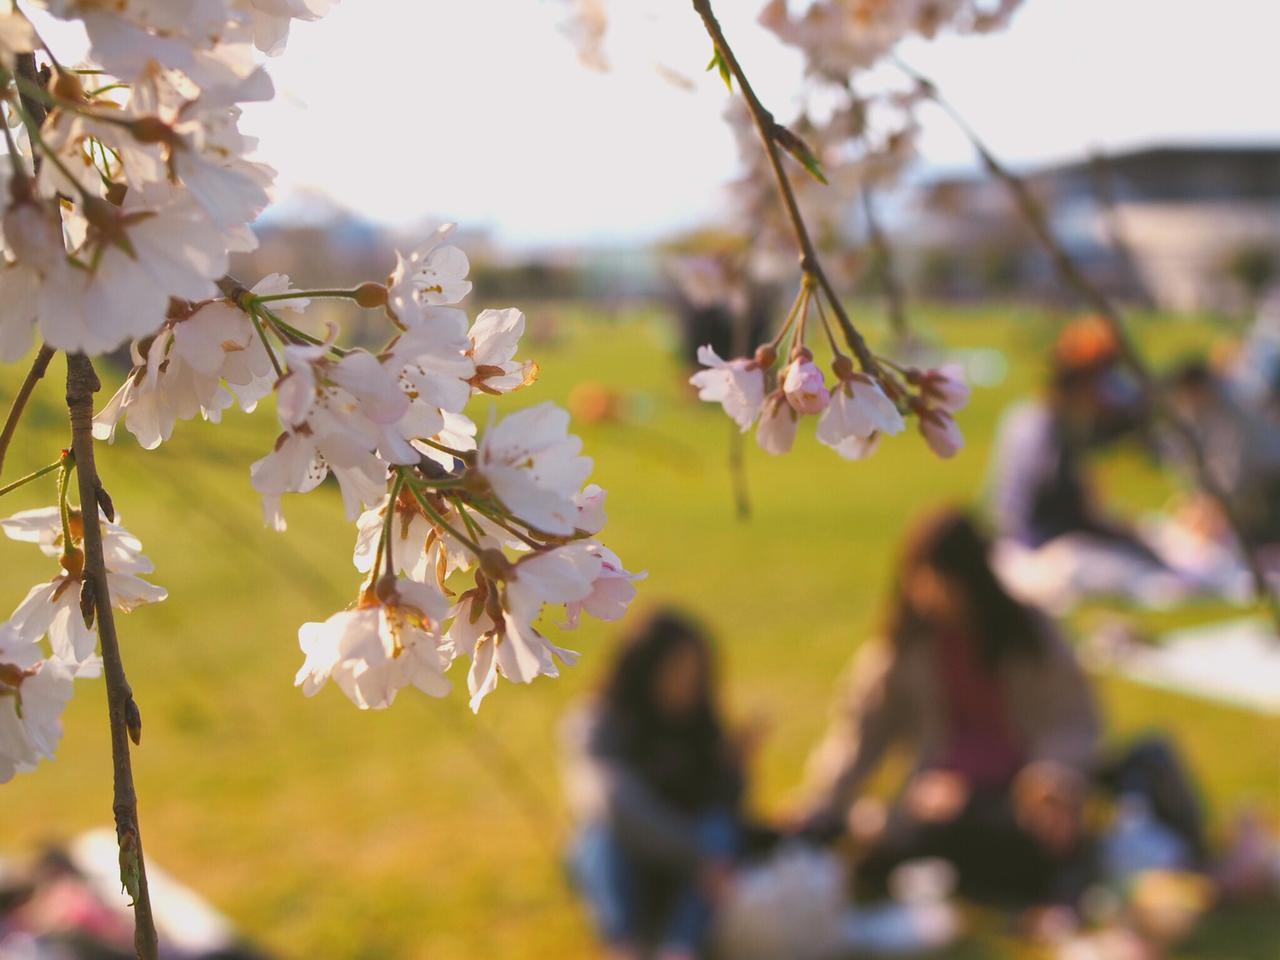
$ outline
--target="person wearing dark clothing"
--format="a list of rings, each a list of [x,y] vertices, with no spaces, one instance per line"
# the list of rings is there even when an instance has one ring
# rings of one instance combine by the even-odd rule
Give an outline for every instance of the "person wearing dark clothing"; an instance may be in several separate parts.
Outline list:
[[[576,882],[587,901],[599,931],[615,957],[638,957],[646,946],[654,945],[663,960],[698,957],[705,946],[715,898],[731,871],[742,842],[741,805],[746,782],[737,749],[727,735],[718,708],[710,643],[700,629],[679,615],[667,611],[640,623],[626,640],[597,702],[567,723],[568,755],[567,786],[581,826],[570,856]]]

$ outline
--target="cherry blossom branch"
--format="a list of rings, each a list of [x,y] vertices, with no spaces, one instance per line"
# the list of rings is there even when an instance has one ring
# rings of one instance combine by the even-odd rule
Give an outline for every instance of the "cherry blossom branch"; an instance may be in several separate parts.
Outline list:
[[[1049,257],[1060,279],[1079,296],[1104,320],[1116,341],[1121,359],[1138,381],[1140,389],[1153,414],[1167,424],[1190,456],[1196,485],[1215,503],[1236,539],[1252,580],[1256,600],[1267,608],[1276,625],[1280,629],[1280,599],[1270,587],[1265,570],[1247,535],[1245,526],[1226,492],[1212,474],[1205,451],[1191,426],[1172,409],[1159,382],[1136,344],[1118,307],[1090,278],[1053,233],[1044,210],[1024,180],[1001,162],[952,104],[943,98],[933,82],[900,60],[896,60],[898,67],[915,81],[953,121],[970,142],[987,171],[1006,187],[1020,215]]]
[[[794,136],[779,124],[758,98],[726,38],[709,0],[692,0],[694,9],[699,15],[721,61],[740,89],[760,138],[800,251],[801,270],[811,276],[829,301],[846,341],[865,372],[874,376],[878,373],[877,361],[861,334],[851,321],[834,286],[823,268],[783,163],[778,141],[781,136]]]
[[[88,621],[96,613],[107,694],[113,769],[113,804],[120,860],[121,882],[133,901],[135,921],[135,947],[139,960],[158,960],[157,935],[152,915],[138,817],[137,796],[131,767],[130,740],[136,745],[141,739],[141,716],[126,677],[115,625],[103,549],[98,505],[104,497],[94,458],[93,423],[93,397],[101,386],[91,361],[84,354],[68,354],[66,392],[81,507],[84,555],[83,590],[90,594],[87,600],[82,592],[81,605]]]
[[[3,466],[10,444],[36,386],[44,376],[55,351],[46,344],[42,344],[23,382],[14,398],[0,434],[0,474],[3,470]]]

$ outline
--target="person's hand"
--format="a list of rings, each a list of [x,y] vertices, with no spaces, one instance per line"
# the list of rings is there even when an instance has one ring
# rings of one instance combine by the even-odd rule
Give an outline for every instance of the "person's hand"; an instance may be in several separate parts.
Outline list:
[[[970,798],[970,789],[964,778],[954,772],[943,770],[926,770],[914,776],[907,788],[905,797],[907,808],[916,819],[929,823],[943,823],[956,819]]]
[[[1063,854],[1075,847],[1081,835],[1084,794],[1083,778],[1077,771],[1052,761],[1038,761],[1023,768],[1014,780],[1012,793],[1015,817],[1019,826],[1030,834],[1045,848],[1054,854]]]
[[[870,845],[882,835],[888,820],[888,810],[884,802],[877,797],[863,796],[851,805],[846,816],[846,828],[850,836],[859,844]]]

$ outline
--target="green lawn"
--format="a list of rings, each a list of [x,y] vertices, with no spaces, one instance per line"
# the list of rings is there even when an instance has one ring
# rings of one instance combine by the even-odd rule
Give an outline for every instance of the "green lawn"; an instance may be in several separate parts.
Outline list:
[[[353,537],[333,488],[285,502],[292,530],[282,537],[264,529],[246,471],[275,438],[274,416],[265,409],[250,418],[233,412],[221,427],[181,423],[171,444],[146,454],[126,434],[101,455],[101,471],[124,520],[143,540],[171,599],[122,618],[125,655],[146,728],[136,762],[147,852],[230,914],[249,934],[287,958],[556,958],[589,955],[587,927],[563,881],[557,855],[567,827],[557,791],[557,723],[567,704],[589,691],[606,660],[612,629],[589,623],[569,643],[586,655],[562,680],[501,687],[473,720],[461,691],[443,703],[406,693],[389,712],[360,713],[334,688],[308,700],[290,685],[300,661],[295,630],[303,620],[323,619],[353,597],[358,577],[349,560]],[[642,603],[677,602],[702,616],[720,636],[732,710],[769,719],[773,731],[761,758],[755,802],[763,812],[783,805],[821,728],[832,683],[853,649],[875,628],[898,533],[922,507],[979,497],[996,417],[1005,405],[1034,386],[1052,318],[1039,311],[1004,309],[937,314],[930,331],[956,347],[998,347],[1011,362],[1004,382],[978,392],[961,420],[970,446],[953,462],[936,461],[914,434],[891,441],[869,462],[849,465],[805,435],[792,456],[775,460],[748,449],[754,517],[745,523],[734,520],[726,463],[729,423],[718,411],[690,402],[675,360],[667,320],[651,313],[608,322],[563,315],[560,340],[532,351],[544,368],[540,384],[500,405],[566,398],[576,383],[598,380],[624,390],[631,422],[578,425],[610,497],[606,539],[634,569],[648,569]],[[1280,726],[1257,716],[1109,680],[1101,688],[1118,736],[1157,724],[1177,733],[1218,816],[1247,800],[1280,817]],[[102,684],[81,684],[58,760],[1,788],[6,852],[110,821],[110,774]],[[58,361],[11,453],[8,479],[53,459],[64,441]],[[1107,491],[1130,511],[1156,507],[1169,495],[1170,484],[1137,456],[1120,455],[1103,469]],[[1257,916],[1241,915],[1196,941],[1186,957],[1255,956],[1267,928]],[[0,603],[16,604],[31,583],[52,573],[29,546],[0,542]],[[1206,323],[1151,320],[1140,331],[1155,355],[1168,361],[1217,335]],[[52,502],[52,483],[7,496],[4,513]]]

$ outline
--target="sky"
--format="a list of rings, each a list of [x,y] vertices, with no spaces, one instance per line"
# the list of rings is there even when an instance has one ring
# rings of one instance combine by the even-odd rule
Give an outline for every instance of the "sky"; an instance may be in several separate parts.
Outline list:
[[[328,17],[314,24],[297,24],[285,55],[268,63],[278,91],[276,101],[247,109],[244,127],[261,138],[260,156],[279,170],[280,213],[304,210],[314,190],[365,216],[397,227],[443,216],[513,246],[638,243],[717,216],[723,184],[737,168],[735,149],[721,115],[728,93],[715,75],[702,72],[711,50],[688,0],[613,0],[625,18],[609,38],[614,70],[604,75],[583,68],[560,27],[564,7],[556,0],[342,0]],[[1026,0],[1009,30],[997,35],[913,42],[902,48],[903,59],[932,78],[1002,158],[1021,164],[1072,158],[1088,150],[1191,141],[1280,142],[1280,116],[1273,101],[1280,87],[1279,0]],[[753,22],[764,0],[720,0],[717,6],[730,40],[765,102],[784,118],[797,100],[800,58]],[[973,169],[972,150],[937,109],[926,111],[920,171]],[[689,77],[692,90],[664,79],[658,67]]]

